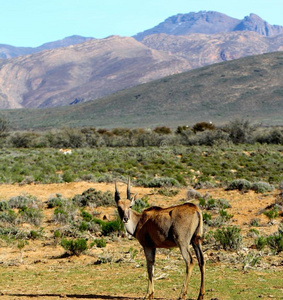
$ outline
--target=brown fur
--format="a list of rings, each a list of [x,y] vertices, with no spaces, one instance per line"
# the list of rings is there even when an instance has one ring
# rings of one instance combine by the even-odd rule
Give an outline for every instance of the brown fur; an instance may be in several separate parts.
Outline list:
[[[180,299],[184,299],[187,293],[188,285],[194,263],[194,260],[190,252],[189,245],[192,244],[196,254],[201,273],[201,284],[198,299],[203,299],[204,293],[204,275],[205,271],[204,264],[205,264],[201,245],[203,230],[203,225],[202,214],[199,208],[195,205],[191,203],[187,203],[180,205],[166,208],[156,207],[152,207],[145,210],[140,214],[130,209],[134,201],[129,199],[129,184],[128,182],[127,196],[128,200],[121,200],[116,184],[115,186],[115,200],[117,204],[119,215],[124,224],[127,231],[138,239],[144,250],[146,258],[149,281],[146,299],[153,299],[154,288],[153,283],[153,271],[155,259],[156,248],[166,248],[179,247],[186,264],[186,272],[185,281],[181,292]]]

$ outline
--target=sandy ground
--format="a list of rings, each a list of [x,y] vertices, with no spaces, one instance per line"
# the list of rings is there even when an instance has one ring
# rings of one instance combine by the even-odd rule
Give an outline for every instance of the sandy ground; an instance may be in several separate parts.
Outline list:
[[[273,203],[278,192],[276,191],[265,195],[257,194],[252,191],[245,193],[241,193],[238,191],[228,191],[219,188],[213,189],[198,190],[202,194],[209,193],[213,198],[217,199],[222,198],[228,200],[232,207],[227,211],[234,215],[232,224],[240,226],[244,232],[250,229],[250,221],[257,218],[262,225],[259,232],[269,234],[278,230],[278,223],[273,225],[268,224],[268,218],[260,213],[264,208]],[[4,185],[0,185],[0,200],[7,200],[13,197],[24,193],[34,195],[43,202],[52,196],[59,194],[66,198],[70,198],[77,194],[80,194],[90,188],[94,188],[104,192],[109,190],[114,194],[114,184],[83,182],[75,182],[73,183],[56,184]],[[53,258],[58,257],[65,252],[60,246],[54,247],[51,242],[44,240],[37,240],[29,243],[25,248],[24,259],[24,264],[18,264],[20,254],[17,247],[4,247],[0,248],[0,261],[9,262],[11,266],[19,268],[36,268],[57,266],[59,261]],[[83,293],[82,295],[49,294],[39,293],[28,294],[30,293],[24,290],[20,293],[7,293],[7,290],[2,296],[0,291],[0,300],[17,300],[38,299],[42,300],[69,299],[140,299],[138,298],[129,296],[101,295]],[[155,189],[132,187],[132,192],[139,198],[148,195],[150,205],[158,205],[164,207],[181,203],[180,199],[186,199],[187,188],[181,189],[179,193],[174,197],[166,197],[158,194]],[[101,249],[93,250],[92,256],[70,257],[60,264],[88,264],[94,260],[94,255],[101,253]],[[109,208],[96,208],[101,214],[108,216],[115,213],[116,209],[114,206]],[[51,211],[45,209],[44,212],[47,220],[43,225],[47,232],[52,224],[48,221],[51,217]],[[107,251],[112,251],[121,246],[119,242],[107,245]],[[120,182],[118,186],[122,196],[126,194],[126,186]],[[27,224],[23,224],[23,229],[32,229],[31,225]],[[135,240],[134,244],[138,248],[138,244]],[[130,243],[124,246],[129,248]]]

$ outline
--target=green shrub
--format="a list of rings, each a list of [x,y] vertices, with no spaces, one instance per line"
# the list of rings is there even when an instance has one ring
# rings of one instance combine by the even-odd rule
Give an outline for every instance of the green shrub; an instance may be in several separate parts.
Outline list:
[[[83,211],[82,210],[81,215],[84,221],[89,222],[93,219],[92,215],[89,213],[85,211]]]
[[[279,213],[278,215],[278,208],[276,207],[272,208],[274,209],[268,210],[263,212],[264,215],[267,216],[270,221],[271,221],[278,217]]]
[[[85,239],[80,239],[72,240],[62,239],[61,242],[61,246],[66,250],[69,255],[74,255],[79,256],[85,251],[88,249],[87,242]]]
[[[138,212],[142,212],[142,211],[150,206],[148,202],[148,197],[145,197],[141,199],[137,199],[132,207],[132,209]]]
[[[214,233],[214,237],[216,241],[220,243],[224,250],[237,250],[240,248],[242,241],[241,229],[239,227],[235,226],[229,226],[227,227],[222,227],[221,229],[217,229]]]
[[[6,201],[2,200],[1,202],[0,200],[0,212],[3,211],[5,211],[9,209],[10,207],[9,203]]]
[[[259,231],[256,229],[253,228],[249,230],[249,235],[258,237],[259,235]]]
[[[72,200],[73,202],[82,207],[91,205],[91,203],[94,207],[105,206],[114,206],[115,204],[113,196],[111,192],[109,191],[104,192],[98,191],[93,188],[90,188],[82,193],[82,195],[75,195]]]
[[[208,225],[212,224],[211,223],[212,217],[213,216],[209,213],[204,212],[203,215],[203,222]]]
[[[260,236],[255,239],[255,243],[256,249],[260,251],[264,249],[263,248],[267,245],[267,238],[263,236]]]
[[[44,233],[43,228],[40,228],[40,230],[31,230],[29,234],[29,238],[33,240],[38,239],[43,237]]]
[[[22,195],[21,195],[13,197],[9,199],[8,203],[11,208],[14,208],[21,209],[29,207],[29,208],[33,207],[33,208],[42,206],[41,205],[41,202],[34,196],[26,194]]]
[[[157,178],[154,178],[148,181],[149,182],[145,182],[142,184],[146,187],[154,188],[154,187],[158,188],[163,187],[169,187],[174,186],[179,187],[180,185],[180,184],[176,179],[169,177],[161,177]],[[140,182],[139,180],[138,182]]]
[[[75,178],[75,176],[73,172],[71,171],[65,171],[63,174],[62,178],[64,182],[73,182]]]
[[[67,212],[62,208],[56,208],[54,211],[53,216],[53,220],[55,223],[66,224],[69,222],[69,216]]]
[[[14,224],[17,218],[17,215],[13,210],[9,209],[8,211],[0,212],[0,222],[5,223],[7,223]]]
[[[228,200],[224,199],[218,199],[218,200],[217,202],[219,207],[223,209],[231,208],[232,207],[230,203],[229,204]]]
[[[246,191],[251,189],[252,187],[252,183],[249,181],[245,179],[237,179],[233,181],[228,185],[228,186],[226,190],[233,190]]]
[[[158,190],[158,194],[168,197],[172,197],[176,196],[179,192],[179,190],[175,189],[173,189],[164,187]]]
[[[82,221],[79,227],[79,229],[82,233],[83,232],[88,230],[88,224],[86,222]]]
[[[188,200],[193,199],[200,199],[198,200],[202,199],[202,197],[201,193],[200,193],[194,189],[190,188],[187,192],[187,198]],[[204,198],[203,200],[205,201]]]
[[[283,227],[282,222],[280,226],[279,224],[278,232],[272,235],[267,237],[267,243],[270,248],[277,254],[283,251]]]
[[[106,243],[105,239],[101,238],[102,239],[96,239],[91,243],[91,247],[95,246],[99,248],[103,248],[106,247]]]
[[[102,234],[105,235],[105,236],[115,232],[123,231],[124,229],[123,223],[122,222],[119,218],[113,221],[106,222],[96,218],[93,218],[92,222],[101,226]]]
[[[47,204],[47,208],[62,207],[63,205],[64,200],[60,194],[57,194],[56,197],[51,197],[53,198],[48,199]]]
[[[257,219],[252,219],[250,222],[250,226],[257,227],[259,227],[259,221],[261,220]]]
[[[232,214],[228,214],[228,212],[226,210],[222,209],[220,209],[219,212],[221,219],[222,217],[223,222],[226,222],[233,218],[233,215]]]
[[[252,185],[251,189],[255,191],[257,193],[261,193],[270,192],[274,190],[274,186],[273,186],[266,182],[254,182]]]
[[[41,223],[44,217],[41,210],[34,208],[23,208],[20,212],[22,222],[26,222],[34,225],[38,227]]]

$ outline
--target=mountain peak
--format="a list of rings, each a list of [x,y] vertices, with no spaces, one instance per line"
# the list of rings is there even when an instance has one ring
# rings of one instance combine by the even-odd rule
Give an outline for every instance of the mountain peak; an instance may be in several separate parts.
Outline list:
[[[261,35],[268,36],[272,36],[277,35],[283,33],[283,26],[271,25],[267,22],[257,15],[253,13],[249,14],[251,15],[245,17],[234,29],[234,31],[252,31],[256,32]]]
[[[260,17],[253,13],[241,20],[227,16],[225,14],[213,11],[200,11],[196,13],[192,12],[185,14],[179,14],[169,17],[165,21],[150,29],[140,33],[134,36],[139,42],[146,36],[153,34],[163,33],[173,35],[187,35],[193,33],[213,34],[222,32],[243,31],[253,31],[266,36],[274,36],[283,33],[283,26],[270,25]]]

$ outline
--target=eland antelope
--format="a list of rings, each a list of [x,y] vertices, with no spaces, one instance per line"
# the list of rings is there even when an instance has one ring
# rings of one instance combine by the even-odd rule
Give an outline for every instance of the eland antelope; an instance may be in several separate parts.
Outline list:
[[[61,148],[59,151],[61,153],[65,155],[72,154],[72,150],[70,148],[64,149]]]
[[[202,244],[203,225],[202,214],[200,210],[195,204],[187,203],[166,208],[157,207],[153,207],[146,209],[141,213],[136,212],[131,208],[135,201],[134,196],[131,200],[130,185],[130,178],[127,187],[127,198],[122,200],[115,181],[115,199],[117,206],[119,215],[127,232],[138,240],[144,250],[147,264],[148,280],[148,290],[145,299],[153,299],[154,290],[153,273],[155,260],[156,248],[166,248],[179,247],[186,265],[186,273],[184,282],[179,299],[185,299],[187,293],[189,281],[195,263],[189,248],[192,245],[196,254],[201,274],[201,281],[198,299],[203,299],[205,291],[204,287],[205,265],[201,242]]]

